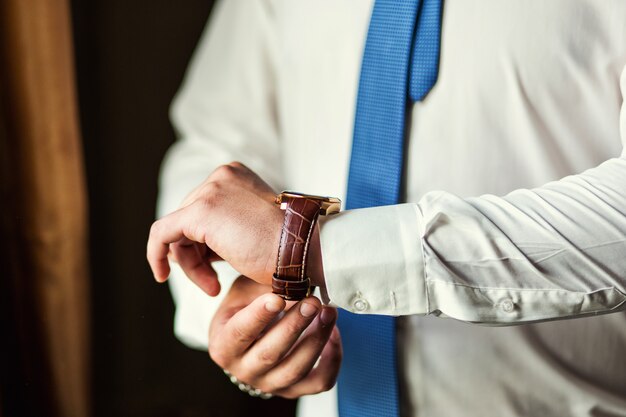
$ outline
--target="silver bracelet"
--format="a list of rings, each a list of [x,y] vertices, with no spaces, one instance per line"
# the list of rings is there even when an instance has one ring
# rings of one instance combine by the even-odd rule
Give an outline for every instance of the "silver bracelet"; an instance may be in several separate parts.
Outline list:
[[[273,397],[273,395],[269,393],[264,392],[259,389],[253,387],[240,381],[233,375],[228,371],[224,369],[223,371],[225,375],[229,378],[231,382],[237,386],[240,390],[248,394],[253,397],[257,397],[263,399],[269,399]]]

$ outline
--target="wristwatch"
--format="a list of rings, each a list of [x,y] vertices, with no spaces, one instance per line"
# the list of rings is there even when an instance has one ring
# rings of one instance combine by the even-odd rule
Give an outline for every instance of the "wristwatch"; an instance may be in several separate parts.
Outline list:
[[[341,201],[337,198],[308,195],[290,191],[284,191],[277,195],[275,201],[285,213],[278,253],[276,271],[273,276],[272,283],[273,293],[277,294],[287,300],[297,301],[303,299],[311,293],[311,285],[307,270],[307,257],[311,236],[320,215],[331,215],[339,212],[341,207]]]

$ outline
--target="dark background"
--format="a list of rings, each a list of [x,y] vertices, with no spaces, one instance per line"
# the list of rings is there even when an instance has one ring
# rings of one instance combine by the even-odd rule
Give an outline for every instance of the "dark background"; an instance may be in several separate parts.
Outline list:
[[[73,0],[72,5],[80,113],[89,193],[90,223],[93,386],[94,413],[95,417],[126,416],[280,416],[293,414],[294,403],[275,399],[267,401],[250,398],[237,390],[211,361],[207,353],[194,351],[182,345],[173,336],[173,305],[167,287],[154,282],[144,257],[147,234],[154,215],[160,161],[174,137],[168,118],[168,107],[182,79],[186,66],[211,10],[213,1],[196,0],[174,1]]]

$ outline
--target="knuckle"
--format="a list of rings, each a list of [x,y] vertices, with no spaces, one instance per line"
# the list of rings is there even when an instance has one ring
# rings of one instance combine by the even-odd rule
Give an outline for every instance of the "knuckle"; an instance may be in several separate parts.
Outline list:
[[[159,236],[157,235],[161,232],[162,224],[161,220],[157,220],[151,225],[149,234],[150,234],[151,237]]]
[[[193,204],[193,214],[196,216],[203,216],[209,211],[215,208],[217,199],[215,194],[204,194],[196,200]]]
[[[322,351],[328,340],[328,335],[324,334],[316,334],[313,338],[313,342],[316,349],[320,352]]]
[[[232,161],[232,162],[228,164],[230,166],[236,169],[239,169],[246,168],[244,164],[238,161]]]
[[[282,376],[281,380],[283,381],[284,385],[288,387],[298,382],[306,376],[307,370],[301,367],[293,367],[289,368],[282,372]]]
[[[266,393],[271,393],[275,395],[279,395],[277,394],[281,389],[281,387],[277,387],[276,385],[267,384],[269,383],[263,381],[259,381],[252,384],[250,384],[257,388]]]
[[[280,359],[279,354],[276,350],[269,347],[267,347],[260,350],[257,355],[257,359],[261,365],[266,366],[272,366]]]
[[[185,224],[183,227],[183,231],[184,235],[196,242],[205,242],[205,236],[204,231],[203,224],[192,222],[194,223]]]
[[[254,385],[257,389],[258,388],[255,384],[256,379],[256,375],[252,372],[246,368],[242,368],[237,371],[236,378],[240,381],[246,384]]]
[[[251,343],[254,339],[254,336],[250,335],[247,331],[238,326],[234,326],[232,330],[232,339],[238,344],[247,344]]]
[[[284,330],[289,334],[294,334],[301,333],[306,325],[300,320],[288,320],[284,322]]]
[[[224,165],[220,166],[216,169],[211,177],[215,179],[227,180],[231,180],[237,176],[237,167],[233,165],[235,163],[230,163],[232,164]]]
[[[217,346],[213,343],[209,343],[208,352],[211,359],[217,364],[221,367],[225,368],[228,367],[228,362],[227,364],[226,358],[223,351]]]
[[[309,343],[318,349],[320,346],[324,346],[329,335],[321,329],[317,328],[317,329],[309,334],[307,338],[309,339]]]
[[[277,394],[275,393],[281,392],[286,389],[285,383],[276,383],[275,381],[271,381],[271,378],[264,378],[256,383],[255,387],[265,392],[270,393]],[[283,396],[282,392],[280,395]]]
[[[264,310],[258,309],[260,310],[255,311],[253,315],[255,321],[262,323],[268,323],[271,319],[271,317],[268,317],[266,310],[262,309]]]
[[[221,183],[216,181],[212,181],[205,184],[203,187],[201,195],[198,200],[202,201],[211,202],[220,194],[222,187]]]

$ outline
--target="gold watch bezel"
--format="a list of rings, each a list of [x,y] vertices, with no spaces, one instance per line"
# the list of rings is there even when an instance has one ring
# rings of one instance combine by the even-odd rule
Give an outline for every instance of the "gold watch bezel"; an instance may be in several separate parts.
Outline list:
[[[320,215],[325,215],[323,216],[339,213],[341,209],[341,201],[339,198],[306,194],[298,192],[290,191],[284,191],[276,196],[275,201],[276,204],[281,206],[281,209],[286,209],[286,204],[282,202],[284,197],[299,198],[303,198],[321,201],[320,211]],[[283,204],[285,204],[285,207],[283,208]]]

